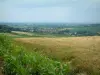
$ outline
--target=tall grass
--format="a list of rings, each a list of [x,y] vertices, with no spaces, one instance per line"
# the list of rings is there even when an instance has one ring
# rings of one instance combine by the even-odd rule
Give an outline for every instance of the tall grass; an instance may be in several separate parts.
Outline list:
[[[69,62],[71,65],[74,73],[73,75],[77,74],[78,73],[83,73],[83,75],[100,75],[100,37],[98,36],[87,36],[89,37],[83,36],[85,37],[72,37],[64,38],[66,37],[60,38],[49,38],[45,37],[29,38],[16,38],[15,41],[16,39],[16,44],[21,45],[22,45],[26,48],[28,52],[32,52],[34,51],[41,52],[43,55],[43,53],[50,58],[52,58],[52,59],[64,62]]]
[[[70,69],[68,64],[59,62],[57,61],[55,61],[44,56],[36,52],[31,53],[25,52],[24,48],[19,46],[15,45],[11,38],[8,37],[3,35],[0,35],[0,56],[4,59],[4,63],[3,70],[4,75],[69,75],[70,73]]]

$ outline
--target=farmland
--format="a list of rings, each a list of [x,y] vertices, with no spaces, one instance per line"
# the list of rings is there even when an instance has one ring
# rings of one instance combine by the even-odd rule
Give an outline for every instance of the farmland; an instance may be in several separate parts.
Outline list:
[[[95,36],[91,37],[89,36],[87,37],[69,37],[65,38],[67,37],[54,38],[40,37],[34,38],[36,37],[32,38],[16,38],[17,44],[22,45],[26,48],[28,52],[32,52],[34,51],[39,52],[55,60],[57,60],[63,62],[69,62],[72,66],[74,70],[74,72],[80,72],[87,73],[89,75],[99,75],[100,73],[100,38],[99,36]]]
[[[19,22],[19,24],[13,23],[6,24],[2,25],[0,25],[0,60],[1,64],[0,67],[2,67],[4,73],[2,74],[7,75],[16,75],[14,74],[21,75],[28,75],[32,74],[33,75],[37,75],[38,72],[39,74],[40,75],[49,75],[92,75],[100,75],[100,24],[94,24],[86,25],[88,24],[78,25],[68,25],[64,24],[60,25],[59,23],[57,24],[38,24],[29,24],[29,25],[21,23],[21,26]],[[13,42],[9,42],[9,41],[13,40]],[[42,62],[41,60],[42,58],[43,60]],[[58,69],[60,70],[58,73]],[[20,60],[21,62],[18,61]],[[25,65],[27,64],[28,66]],[[36,66],[33,65],[35,64]],[[18,66],[13,66],[16,65]],[[36,62],[37,60],[37,64]],[[1,72],[1,68],[0,70]]]

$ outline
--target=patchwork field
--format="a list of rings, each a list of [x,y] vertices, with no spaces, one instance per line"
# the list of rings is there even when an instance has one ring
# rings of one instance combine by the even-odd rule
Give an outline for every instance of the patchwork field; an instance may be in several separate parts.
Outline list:
[[[73,69],[73,72],[80,72],[85,74],[83,75],[100,75],[100,36],[95,36],[91,37],[87,36],[89,37],[72,37],[64,38],[66,37],[58,38],[49,38],[45,37],[23,38],[17,38],[15,39],[17,44],[22,45],[30,52],[35,51],[41,52],[43,54],[53,59],[58,60],[63,62],[67,62],[70,63]]]

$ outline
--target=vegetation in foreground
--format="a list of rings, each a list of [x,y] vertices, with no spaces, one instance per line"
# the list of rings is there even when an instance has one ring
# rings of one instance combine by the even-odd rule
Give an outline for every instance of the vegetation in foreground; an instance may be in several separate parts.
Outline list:
[[[0,35],[0,58],[1,56],[4,60],[3,67],[3,74],[6,75],[69,75],[70,71],[69,69],[69,65],[65,63],[61,63],[57,61],[52,60],[36,52],[30,53],[26,52],[24,49],[24,48],[17,46],[9,37],[2,35]]]
[[[62,37],[54,38],[41,37],[33,38],[15,38],[17,44],[22,45],[27,48],[27,51],[30,52],[36,51],[37,52],[42,52],[42,54],[44,54],[53,59],[58,60],[65,62],[70,62],[71,66],[72,64],[74,75],[76,74],[74,73],[86,73],[83,75],[100,75],[100,36],[87,36],[89,37],[83,36],[85,37],[69,37],[65,38],[65,37],[60,38]]]

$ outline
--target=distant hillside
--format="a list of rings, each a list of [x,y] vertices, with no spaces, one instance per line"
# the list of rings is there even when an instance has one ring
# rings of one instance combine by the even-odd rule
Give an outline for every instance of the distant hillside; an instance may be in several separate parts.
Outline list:
[[[7,25],[14,28],[12,28],[13,31],[17,31],[28,32],[44,35],[45,34],[55,35],[64,36],[95,36],[100,35],[100,24],[78,24],[74,23],[76,24],[61,23],[4,23],[4,25]],[[8,29],[9,31],[9,28]]]

